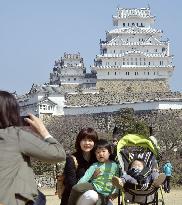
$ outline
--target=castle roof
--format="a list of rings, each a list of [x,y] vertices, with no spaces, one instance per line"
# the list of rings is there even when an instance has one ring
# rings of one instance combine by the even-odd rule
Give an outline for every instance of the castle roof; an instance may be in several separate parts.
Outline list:
[[[137,18],[135,17],[144,18],[153,18],[155,17],[151,15],[150,9],[149,7],[147,8],[117,8],[117,16],[113,16],[113,18],[134,18],[132,17]]]
[[[110,30],[112,31],[107,32],[107,36],[109,34],[153,34],[160,33],[158,34],[162,33],[162,30],[155,29],[151,28],[139,28],[135,26],[131,26],[133,27],[125,28],[117,28]]]

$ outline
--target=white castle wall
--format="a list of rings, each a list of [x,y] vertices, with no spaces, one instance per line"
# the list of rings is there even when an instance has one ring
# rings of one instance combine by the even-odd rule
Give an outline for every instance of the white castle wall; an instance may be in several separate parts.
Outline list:
[[[58,115],[62,115],[64,114],[63,110],[64,104],[64,95],[57,94],[51,94],[46,98],[48,99],[57,105],[52,105],[51,102],[48,101],[43,103],[47,108],[49,105],[49,109],[41,108],[40,107],[39,102],[45,97],[45,93],[37,93],[35,94],[29,95],[29,96],[26,101],[25,99],[23,102],[23,100],[19,101],[19,102],[21,109],[21,115],[23,116],[28,114],[29,112],[35,115],[39,116],[45,114]]]
[[[64,105],[64,96],[55,96],[53,97],[49,97],[49,99],[57,104],[55,108],[53,113],[51,114],[56,115],[63,115],[64,113],[63,109]]]
[[[136,111],[149,110],[156,110],[163,109],[161,110],[170,109],[182,109],[182,101],[177,102],[165,101],[159,101],[157,102],[131,102],[120,104],[111,105],[99,106],[95,106],[75,107],[64,107],[64,115],[74,115],[87,114],[100,113],[107,112],[111,112],[118,111],[123,108],[132,108]]]

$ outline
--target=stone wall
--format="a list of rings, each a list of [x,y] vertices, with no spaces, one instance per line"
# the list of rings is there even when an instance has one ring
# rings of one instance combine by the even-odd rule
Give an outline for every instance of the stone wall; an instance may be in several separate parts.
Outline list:
[[[94,127],[97,132],[98,132],[100,137],[103,137],[109,139],[111,138],[112,132],[115,126],[118,125],[121,116],[126,109],[116,112],[108,113],[104,113],[88,115],[68,116],[64,116],[44,117],[44,121],[51,134],[59,140],[64,146],[67,152],[73,151],[74,150],[74,146],[75,140],[77,134],[81,129],[82,128],[87,126]],[[143,111],[135,112],[135,116],[136,120],[140,120],[148,124],[148,125],[153,127],[154,131],[154,132],[158,133],[163,126],[166,125],[166,115],[170,114],[170,115],[174,117],[174,119],[182,119],[182,110],[160,110],[158,111]],[[177,129],[182,130],[181,126]]]
[[[115,92],[119,93],[121,92],[125,93],[130,92],[138,93],[147,92],[145,93],[154,92],[169,92],[169,86],[167,81],[165,80],[156,79],[154,80],[138,80],[134,79],[136,80],[97,80],[96,87],[97,89],[102,88],[109,92]]]
[[[41,188],[51,188],[55,187],[56,183],[56,179],[52,176],[47,173],[45,174],[47,175],[36,175],[35,177],[35,181],[38,187]]]
[[[109,92],[105,90],[100,89],[100,93],[85,93],[69,94],[65,95],[65,105],[68,106],[85,106],[89,105],[93,106],[106,105],[119,104],[123,102],[138,102],[143,101],[141,102],[150,101],[165,99],[182,98],[182,93],[178,92],[148,92],[150,93],[144,92],[135,92],[137,93],[129,92],[123,92],[123,90],[120,90],[120,93],[115,93]]]

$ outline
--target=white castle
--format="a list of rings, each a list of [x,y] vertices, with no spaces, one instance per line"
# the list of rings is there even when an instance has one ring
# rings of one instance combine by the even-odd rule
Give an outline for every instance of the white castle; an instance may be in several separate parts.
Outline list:
[[[55,62],[53,71],[50,75],[50,82],[43,85],[33,85],[29,93],[18,97],[22,115],[26,115],[27,112],[31,112],[39,116],[47,114],[52,115],[65,115],[88,114],[106,112],[113,112],[125,107],[133,108],[137,111],[142,110],[177,109],[182,109],[182,94],[179,92],[171,92],[169,86],[169,80],[174,70],[172,62],[173,57],[170,53],[169,44],[169,40],[162,40],[163,31],[152,28],[152,25],[155,21],[155,17],[151,15],[150,8],[135,8],[129,9],[121,8],[117,8],[117,15],[112,17],[115,28],[113,30],[106,32],[106,41],[100,40],[100,53],[94,60],[94,64],[90,73],[86,73],[86,68],[84,67],[83,58],[81,58],[80,53],[74,54],[69,54],[65,53],[63,58]]]

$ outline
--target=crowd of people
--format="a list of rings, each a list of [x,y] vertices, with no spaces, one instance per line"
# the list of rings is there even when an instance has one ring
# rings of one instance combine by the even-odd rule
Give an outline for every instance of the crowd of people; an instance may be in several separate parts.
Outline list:
[[[114,137],[112,145],[106,140],[102,139],[98,139],[98,134],[93,128],[89,127],[82,128],[76,138],[75,148],[76,152],[66,155],[63,147],[48,131],[42,121],[31,113],[21,121],[19,105],[14,95],[6,91],[0,91],[0,179],[0,204],[7,205],[42,205],[46,204],[46,197],[37,188],[34,178],[33,170],[30,161],[31,157],[47,162],[54,163],[66,161],[64,169],[64,182],[65,188],[61,200],[60,205],[109,205],[113,205],[113,199],[118,196],[118,189],[123,188],[124,184],[128,181],[134,184],[138,184],[137,177],[147,165],[140,159],[134,159],[129,165],[129,170],[120,177],[119,174],[119,165],[115,162],[116,148],[118,140]],[[170,179],[172,172],[172,165],[168,161],[163,169],[166,177],[157,171],[150,173],[143,184],[148,185],[150,182],[154,187],[158,187],[165,181],[165,188],[166,192],[170,192]],[[24,126],[25,121],[29,126]],[[75,167],[75,159],[77,163]]]

